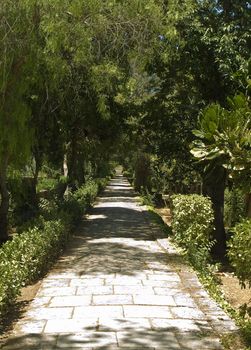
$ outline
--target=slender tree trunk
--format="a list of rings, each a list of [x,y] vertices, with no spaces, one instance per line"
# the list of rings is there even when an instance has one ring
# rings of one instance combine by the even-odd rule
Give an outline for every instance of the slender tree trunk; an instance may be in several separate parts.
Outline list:
[[[212,252],[216,258],[224,258],[226,251],[226,234],[224,226],[224,194],[225,190],[226,174],[222,167],[216,167],[210,174],[210,176],[206,177],[203,182],[203,195],[206,195],[210,197],[212,201],[212,205],[214,213],[214,223],[215,225],[214,238],[216,242]]]
[[[6,155],[0,165],[0,195],[1,199],[0,208],[0,242],[4,242],[8,240],[8,220],[9,200],[9,194],[7,186],[7,174],[8,160],[8,156]]]
[[[139,191],[142,189],[145,190],[149,190],[150,188],[149,180],[150,176],[150,160],[148,155],[144,153],[140,152],[137,157],[135,169],[135,178],[134,185],[136,190]]]
[[[66,196],[67,196],[69,192],[69,188],[68,187],[67,182],[62,182],[64,183],[61,183],[58,189],[58,194],[59,198],[63,199],[65,195]],[[67,154],[64,154],[63,162],[62,167],[62,174],[67,180],[68,176],[68,165]]]
[[[37,188],[38,178],[39,172],[42,166],[42,156],[39,154],[35,154],[34,159],[35,157],[35,171],[34,176],[32,180],[31,187],[31,193],[32,193],[31,197],[32,203],[31,203],[35,210],[36,212],[38,208],[38,201]]]
[[[69,147],[69,151],[67,156],[68,162],[68,185],[70,189],[74,191],[75,190],[77,189],[77,176],[78,178],[77,169],[77,158],[78,154],[77,147],[77,131],[75,126],[72,131],[71,140]]]
[[[250,193],[246,195],[246,214],[248,218],[251,218],[251,193]]]

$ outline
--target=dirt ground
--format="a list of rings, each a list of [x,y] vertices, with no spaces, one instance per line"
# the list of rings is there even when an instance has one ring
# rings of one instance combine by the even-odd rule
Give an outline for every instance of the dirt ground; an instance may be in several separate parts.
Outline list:
[[[240,285],[238,279],[231,273],[224,272],[219,274],[220,279],[222,284],[221,283],[221,288],[228,302],[236,309],[237,309],[246,303],[248,305],[247,306],[251,307],[251,290],[250,288],[242,289]]]
[[[28,308],[29,304],[33,299],[37,293],[38,290],[41,284],[41,281],[38,281],[38,282],[32,285],[22,288],[21,293],[12,309],[10,310],[9,314],[5,317],[3,321],[0,320],[1,327],[0,328],[0,346],[3,341],[8,338],[10,334],[11,334],[15,324],[22,316]]]
[[[234,273],[226,272],[217,273],[217,277],[219,277],[221,282],[221,289],[223,292],[227,301],[228,301],[233,308],[238,309],[246,303],[248,307],[251,307],[251,288],[243,289],[240,285],[238,279],[234,275]],[[167,225],[171,225],[171,216],[170,209],[166,208],[160,208],[155,211],[161,216],[163,220]]]

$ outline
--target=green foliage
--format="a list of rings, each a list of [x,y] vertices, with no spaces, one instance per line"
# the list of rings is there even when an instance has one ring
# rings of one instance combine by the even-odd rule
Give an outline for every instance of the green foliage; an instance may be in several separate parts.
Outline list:
[[[30,85],[29,73],[32,76],[33,46],[32,42],[33,38],[32,32],[33,26],[31,19],[32,17],[30,11],[32,7],[31,4],[22,2],[15,2],[7,0],[6,2],[0,4],[0,16],[2,19],[0,25],[0,38],[1,42],[0,53],[0,123],[1,127],[0,142],[0,165],[6,156],[11,164],[24,164],[29,154],[32,136],[32,131],[28,128],[28,123],[30,119],[31,112],[25,98]]]
[[[57,199],[51,200],[41,199],[39,204],[40,210],[40,216],[27,226],[31,227],[19,235],[15,236],[13,240],[6,243],[0,250],[0,314],[4,314],[20,293],[22,287],[34,281],[45,273],[62,251],[69,237],[70,230],[80,219],[95,199],[98,193],[107,183],[107,179],[98,179],[89,181],[74,193],[70,193],[67,199],[62,202],[58,202]]]
[[[58,184],[58,180],[54,178],[50,178],[42,177],[43,178],[39,178],[37,186],[37,192],[44,191],[51,191],[55,189]]]
[[[240,186],[250,187],[250,183],[246,183],[245,180],[251,169],[251,159],[250,155],[251,143],[251,112],[248,99],[242,94],[240,94],[228,99],[229,107],[230,108],[226,109],[217,104],[210,105],[201,112],[199,122],[199,129],[194,131],[194,135],[198,138],[193,144],[192,153],[194,157],[204,164],[206,172],[207,170],[220,166],[226,169],[229,177],[235,181]]]
[[[173,217],[172,226],[175,239],[186,251],[188,258],[193,261],[194,264],[198,266],[207,266],[207,264],[210,259],[210,252],[214,243],[211,239],[213,227],[213,213],[211,201],[206,197],[199,195],[175,195],[171,197],[172,203],[172,213]]]
[[[61,250],[65,243],[69,232],[61,220],[55,220],[51,221],[44,221],[42,227],[35,227],[15,238],[11,241],[5,244],[0,251],[0,271],[1,275],[0,280],[0,313],[4,312],[9,305],[11,305],[20,292],[21,287],[36,280],[40,276],[49,268],[56,257],[60,254]]]
[[[237,188],[233,188],[230,190],[231,189],[226,189],[225,193],[224,206],[224,219],[225,225],[229,228],[233,227],[235,225],[239,222],[241,221],[241,219],[245,217],[245,203],[243,191]]]
[[[246,345],[245,350],[250,349],[251,337],[251,323],[249,318],[245,317],[249,311],[245,305],[240,311],[234,309],[228,302],[222,292],[222,288],[219,284],[219,280],[215,274],[218,269],[218,265],[204,265],[205,261],[202,261],[202,264],[198,264],[197,259],[189,259],[189,261],[192,265],[198,275],[201,282],[207,290],[210,295],[236,322],[237,326],[240,328],[241,340],[243,343],[243,350],[244,348],[244,344]],[[240,343],[240,339],[238,334],[233,334],[233,337],[230,337],[228,333],[225,338],[224,335],[221,339],[222,344],[228,349],[232,349],[235,344],[235,340],[239,349]],[[165,224],[163,222],[158,215],[150,209],[149,213],[152,220],[157,223],[160,227],[168,236],[172,234],[169,227]],[[176,243],[175,241],[172,243]]]
[[[247,284],[251,286],[251,219],[246,219],[241,222],[235,226],[232,230],[233,231],[233,235],[231,239],[228,244],[228,256],[233,267],[234,267],[236,275],[243,287]]]

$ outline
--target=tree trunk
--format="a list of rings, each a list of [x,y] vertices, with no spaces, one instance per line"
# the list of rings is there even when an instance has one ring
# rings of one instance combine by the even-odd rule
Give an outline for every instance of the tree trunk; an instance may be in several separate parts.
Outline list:
[[[250,193],[246,195],[246,214],[248,218],[251,218],[251,193]]]
[[[72,131],[71,140],[69,147],[69,151],[67,155],[68,164],[68,185],[71,190],[74,191],[77,189],[77,153],[78,155],[77,148],[77,132],[75,126]]]
[[[0,242],[6,242],[8,239],[8,220],[9,200],[9,194],[7,186],[7,174],[8,158],[6,155],[0,166],[0,194],[1,198],[0,209]]]
[[[31,183],[31,190],[32,194],[31,198],[32,202],[31,204],[34,208],[36,212],[38,209],[38,202],[37,188],[38,178],[39,172],[42,166],[42,157],[39,153],[34,155],[35,163],[35,171],[33,179]]]
[[[134,186],[136,190],[140,192],[142,189],[145,190],[150,190],[150,159],[148,155],[144,153],[140,152],[137,157],[135,169],[135,175]]]
[[[204,179],[203,184],[203,195],[209,196],[211,200],[214,213],[214,226],[215,224],[214,238],[216,241],[212,252],[215,257],[221,259],[225,257],[226,249],[226,235],[224,225],[224,195],[226,178],[226,174],[224,169],[220,167],[217,167]]]

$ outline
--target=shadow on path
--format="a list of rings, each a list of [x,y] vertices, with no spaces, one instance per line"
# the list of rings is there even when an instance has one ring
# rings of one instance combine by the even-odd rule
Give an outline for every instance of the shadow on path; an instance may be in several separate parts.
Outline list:
[[[207,317],[196,305],[184,286],[176,270],[182,270],[182,263],[179,256],[174,251],[167,254],[155,243],[157,231],[154,238],[148,220],[138,204],[136,195],[126,180],[119,176],[113,179],[95,206],[83,220],[70,243],[68,248],[53,269],[43,281],[43,291],[46,299],[48,293],[55,291],[59,296],[57,302],[64,303],[66,299],[70,303],[80,302],[78,298],[89,298],[90,303],[84,306],[64,304],[64,310],[70,315],[64,319],[56,311],[61,309],[49,304],[54,296],[49,298],[48,304],[35,308],[35,315],[43,314],[43,308],[57,313],[52,318],[40,317],[26,318],[27,330],[24,334],[17,332],[7,343],[3,350],[23,350],[80,349],[91,350],[95,349],[112,350],[118,349],[151,350],[213,350],[222,349],[219,340],[214,334],[213,330],[207,321]],[[63,294],[64,289],[67,293],[74,289],[73,295]],[[101,295],[105,288],[109,295]],[[141,298],[148,300],[145,304],[141,302]],[[187,283],[195,283],[193,277]],[[174,299],[178,294],[182,300]],[[59,326],[61,331],[53,331]],[[172,266],[169,261],[175,262]],[[89,294],[85,295],[87,289]],[[104,300],[103,304],[98,302]]]

